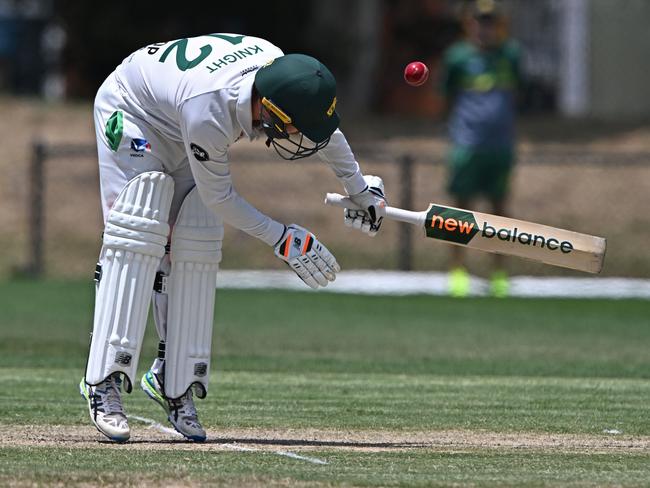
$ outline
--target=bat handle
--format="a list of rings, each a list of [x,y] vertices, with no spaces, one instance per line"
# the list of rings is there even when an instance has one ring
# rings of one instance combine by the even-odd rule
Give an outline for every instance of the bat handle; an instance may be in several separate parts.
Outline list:
[[[358,210],[361,210],[361,207],[354,203],[349,197],[336,193],[327,193],[325,199],[324,203],[327,205]]]
[[[415,225],[424,226],[426,212],[415,212],[388,206],[386,208],[386,218],[393,220],[404,222]],[[335,193],[327,193],[324,203],[327,205],[358,210],[364,210],[352,201],[349,197]]]

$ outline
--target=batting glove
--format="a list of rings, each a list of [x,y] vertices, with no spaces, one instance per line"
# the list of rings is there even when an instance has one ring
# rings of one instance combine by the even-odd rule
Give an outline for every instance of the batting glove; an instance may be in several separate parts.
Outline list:
[[[313,233],[295,224],[291,224],[286,229],[285,233],[275,247],[275,255],[288,264],[307,285],[315,289],[321,286],[327,286],[328,281],[334,281],[337,274],[341,269],[334,257],[323,244],[318,241]]]
[[[352,201],[365,210],[344,209],[344,221],[345,225],[358,229],[372,237],[376,235],[380,228],[385,214],[385,209],[387,202],[384,193],[384,185],[383,181],[380,177],[371,175],[364,176],[367,186],[361,193],[349,196]]]

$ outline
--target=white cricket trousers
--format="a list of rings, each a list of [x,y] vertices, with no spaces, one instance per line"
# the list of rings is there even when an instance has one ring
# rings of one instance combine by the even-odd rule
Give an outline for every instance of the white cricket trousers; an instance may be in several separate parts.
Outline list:
[[[128,182],[141,173],[151,171],[160,171],[170,175],[174,179],[175,189],[170,214],[170,225],[174,222],[180,206],[188,192],[196,185],[188,163],[184,145],[180,142],[170,141],[144,121],[128,112],[128,95],[122,90],[113,73],[104,82],[96,95],[94,109],[94,117],[98,154],[102,212],[105,222],[108,213],[118,195]],[[120,141],[113,150],[106,134],[106,125],[109,119],[116,111],[122,111],[122,132]]]

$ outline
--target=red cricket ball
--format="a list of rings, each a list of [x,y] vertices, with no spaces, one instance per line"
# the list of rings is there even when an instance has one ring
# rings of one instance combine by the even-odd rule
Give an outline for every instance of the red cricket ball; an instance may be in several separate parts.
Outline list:
[[[423,84],[427,81],[429,74],[429,70],[425,64],[419,61],[414,61],[407,65],[404,71],[404,78],[406,82],[410,85],[415,86],[419,86]]]

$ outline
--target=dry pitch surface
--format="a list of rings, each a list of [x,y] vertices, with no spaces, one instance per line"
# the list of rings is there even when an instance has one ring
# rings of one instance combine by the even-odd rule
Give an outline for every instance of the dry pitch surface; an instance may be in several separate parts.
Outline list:
[[[298,453],[324,449],[331,450],[376,452],[383,451],[402,451],[420,449],[454,452],[478,449],[483,450],[546,450],[555,452],[602,453],[615,453],[648,452],[650,448],[650,436],[634,436],[613,434],[600,436],[567,434],[481,432],[460,430],[420,432],[362,431],[343,431],[312,429],[221,429],[217,431],[208,430],[208,440],[204,443],[187,442],[172,432],[161,431],[160,424],[148,426],[132,420],[132,436],[129,442],[122,444],[110,442],[93,427],[56,425],[46,426],[0,426],[0,447],[54,447],[76,449],[102,446],[107,448],[137,450],[183,450],[218,451],[231,450],[233,446],[242,446],[266,451],[284,452],[288,449]]]

